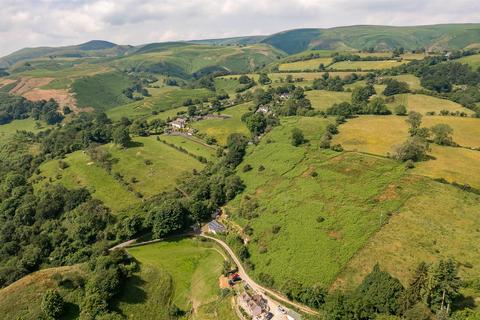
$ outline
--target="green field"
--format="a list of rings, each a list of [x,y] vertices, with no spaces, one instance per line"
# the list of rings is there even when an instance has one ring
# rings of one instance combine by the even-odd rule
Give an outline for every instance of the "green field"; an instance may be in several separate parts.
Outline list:
[[[60,183],[68,188],[74,188],[85,187],[91,192],[92,196],[104,202],[106,206],[115,211],[119,211],[142,201],[125,188],[104,169],[94,164],[88,155],[82,151],[77,151],[67,156],[63,161],[67,163],[69,167],[65,169],[61,169],[58,160],[51,160],[44,163],[40,166],[40,176],[45,178],[34,185],[36,189],[40,189],[47,183]]]
[[[37,133],[48,128],[49,127],[39,121],[40,127],[37,127],[36,122],[33,118],[26,118],[28,119],[15,120],[7,124],[0,125],[0,138],[5,138],[14,134],[18,131],[27,131]]]
[[[282,121],[283,126],[277,127],[264,137],[257,147],[249,149],[241,167],[249,163],[253,169],[248,172],[238,172],[247,186],[245,193],[258,201],[257,217],[247,220],[239,215],[238,208],[241,203],[241,196],[230,203],[227,210],[240,225],[244,226],[248,224],[254,230],[249,246],[251,261],[255,264],[254,275],[258,276],[261,272],[269,274],[274,278],[276,288],[280,287],[291,278],[307,285],[320,284],[327,287],[333,282],[345,265],[379,228],[387,219],[388,213],[398,209],[405,197],[402,192],[397,198],[389,199],[384,196],[391,184],[396,185],[405,174],[402,166],[393,161],[382,158],[351,153],[336,153],[329,151],[321,151],[317,145],[324,129],[329,120],[317,118],[288,118]],[[302,128],[309,142],[306,146],[294,147],[290,144],[290,132],[293,127]],[[280,231],[275,234],[272,230],[275,225],[280,226]],[[260,165],[264,166],[266,170],[258,171]]]
[[[189,137],[169,135],[162,135],[160,138],[161,140],[174,145],[182,148],[188,151],[188,152],[197,156],[201,156],[209,160],[213,160],[217,151],[214,147],[206,145],[204,141],[194,137]]]
[[[410,90],[418,90],[422,89],[422,87],[420,83],[420,79],[417,77],[413,75],[409,74],[404,74],[406,75],[400,75],[391,77],[391,78],[399,81],[406,82],[409,86]]]
[[[133,84],[131,80],[125,75],[119,72],[109,72],[92,76],[80,78],[74,81],[72,85],[72,89],[75,94],[78,106],[83,108],[88,107],[92,108],[96,110],[105,111],[119,105],[127,103],[131,100],[124,95],[122,91]]]
[[[175,119],[179,114],[183,114],[187,112],[187,107],[179,107],[177,108],[171,109],[164,111],[157,113],[159,114],[149,116],[147,117],[147,121],[151,121],[157,119],[162,119],[160,120],[166,121],[169,119]]]
[[[471,193],[467,193],[450,186],[441,184],[427,179],[412,176],[402,187],[413,188],[414,195],[407,200],[404,206],[390,218],[389,222],[375,235],[369,240],[367,245],[354,256],[335,283],[334,287],[353,288],[368,274],[377,262],[386,270],[406,285],[418,263],[423,262],[433,262],[441,258],[453,257],[459,263],[460,275],[464,281],[480,277],[480,249],[475,244],[480,241],[480,234],[478,227],[480,220],[478,205],[480,197]]]
[[[137,101],[118,106],[107,111],[107,115],[114,120],[118,120],[123,117],[134,118],[142,116],[151,115],[153,111],[160,112],[159,117],[162,112],[172,109],[180,108],[185,100],[188,98],[195,99],[200,99],[212,96],[212,92],[206,89],[184,89],[177,87],[163,87],[161,88],[149,88],[149,93],[153,96],[145,98],[141,101]]]
[[[320,90],[313,90],[311,91],[307,91],[306,94],[307,98],[310,99],[313,108],[320,111],[324,111],[336,103],[346,102],[350,102],[351,98],[351,92],[339,92]]]
[[[168,312],[170,305],[174,304],[184,311],[195,310],[189,319],[206,319],[231,320],[236,319],[234,312],[231,308],[229,297],[223,298],[219,297],[220,290],[218,285],[224,259],[217,248],[211,244],[192,239],[167,241],[144,246],[130,248],[128,251],[136,260],[140,262],[141,268],[140,272],[135,274],[133,278],[129,280],[122,295],[118,299],[116,305],[128,319],[171,319]]]
[[[58,289],[67,304],[65,316],[61,319],[77,319],[79,313],[78,306],[81,302],[82,297],[76,293],[58,285],[54,279],[54,275],[72,275],[76,274],[81,275],[85,273],[80,269],[79,265],[53,268],[41,270],[33,273],[0,290],[0,311],[3,320],[34,319],[41,319],[42,312],[41,307],[42,298],[45,291],[49,289]]]
[[[203,168],[203,164],[194,158],[171,147],[159,141],[158,142],[155,137],[138,137],[134,139],[134,145],[126,149],[121,149],[111,144],[104,147],[111,153],[113,158],[119,160],[112,166],[112,172],[119,172],[124,178],[124,180],[129,182],[134,178],[139,181],[130,184],[135,192],[139,192],[147,197],[166,191],[172,188],[176,185],[176,179],[181,173],[195,169],[199,170]],[[146,163],[151,160],[151,164]]]
[[[383,61],[346,61],[338,62],[330,66],[329,69],[338,70],[377,70],[388,69],[402,65],[407,62],[399,62],[395,60],[387,60]]]
[[[461,63],[465,63],[470,65],[473,69],[476,69],[480,67],[480,54],[475,55],[469,56],[468,56],[460,58],[461,59],[455,60]]]
[[[329,57],[321,57],[323,58],[318,58],[309,60],[293,62],[279,64],[279,70],[282,71],[299,71],[314,70],[318,70],[322,63],[325,67],[329,65],[332,61],[333,60]]]
[[[201,133],[207,134],[207,135],[215,138],[220,145],[225,145],[228,137],[232,133],[241,133],[247,136],[250,134],[247,127],[245,125],[241,120],[241,116],[245,113],[249,111],[249,107],[251,106],[251,102],[243,104],[228,108],[220,113],[231,117],[227,119],[210,119],[198,121],[193,123],[192,127],[196,129]]]

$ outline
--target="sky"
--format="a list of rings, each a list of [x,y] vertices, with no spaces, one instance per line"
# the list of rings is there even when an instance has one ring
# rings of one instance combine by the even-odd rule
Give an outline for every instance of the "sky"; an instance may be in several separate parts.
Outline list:
[[[0,0],[0,57],[25,47],[73,45],[93,40],[106,40],[119,44],[128,44],[135,45],[154,42],[216,38],[249,35],[265,35],[296,28],[312,27],[319,28],[361,24],[404,25],[418,25],[446,23],[480,22],[480,0],[457,0],[453,2],[444,0],[271,0]]]

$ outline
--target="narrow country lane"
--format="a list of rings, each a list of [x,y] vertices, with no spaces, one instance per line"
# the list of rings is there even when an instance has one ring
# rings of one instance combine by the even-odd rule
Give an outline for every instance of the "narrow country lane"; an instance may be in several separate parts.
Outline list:
[[[264,294],[267,294],[277,300],[291,305],[304,312],[308,314],[318,316],[319,312],[312,309],[308,307],[289,300],[288,298],[258,284],[252,279],[248,275],[242,265],[240,261],[237,257],[233,251],[225,242],[221,240],[207,235],[203,233],[198,236],[200,236],[212,240],[219,244],[225,250],[235,263],[238,267],[238,272],[241,278],[253,289]]]

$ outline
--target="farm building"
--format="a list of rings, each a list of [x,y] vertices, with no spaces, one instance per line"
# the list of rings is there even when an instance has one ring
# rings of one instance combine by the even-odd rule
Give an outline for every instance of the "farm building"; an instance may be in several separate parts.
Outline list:
[[[207,224],[209,232],[215,234],[225,233],[226,231],[226,227],[215,220],[213,220]]]
[[[175,129],[182,129],[186,127],[186,123],[185,119],[179,118],[177,118],[177,119],[171,122],[170,121],[170,126]]]
[[[257,294],[253,296],[251,296],[247,293],[243,293],[241,296],[241,301],[244,307],[245,311],[249,312],[251,316],[255,319],[259,319],[264,312],[268,311],[267,308],[267,301],[261,295]]]
[[[301,315],[296,312],[292,310],[288,310],[287,313],[287,319],[290,320],[300,320],[302,319]]]

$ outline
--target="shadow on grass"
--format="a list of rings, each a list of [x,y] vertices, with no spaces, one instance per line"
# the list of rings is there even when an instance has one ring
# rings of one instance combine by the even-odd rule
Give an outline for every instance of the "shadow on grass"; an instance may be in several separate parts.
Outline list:
[[[80,313],[80,307],[76,304],[70,302],[66,302],[65,305],[65,310],[63,314],[60,318],[61,319],[76,319],[79,317]]]
[[[132,148],[143,147],[144,145],[144,143],[136,141],[133,141],[133,140],[128,143],[127,148]]]

